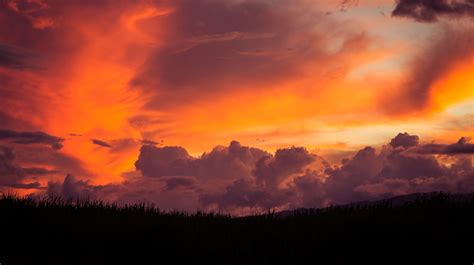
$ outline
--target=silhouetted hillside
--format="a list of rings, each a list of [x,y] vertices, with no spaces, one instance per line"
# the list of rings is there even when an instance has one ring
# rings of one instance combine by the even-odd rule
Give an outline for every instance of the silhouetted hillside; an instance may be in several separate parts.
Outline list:
[[[400,198],[372,203],[364,203],[292,212],[284,217],[274,213],[264,215],[241,217],[201,213],[188,214],[181,212],[165,213],[142,204],[124,207],[99,202],[83,201],[75,203],[67,203],[58,199],[36,200],[7,196],[0,199],[1,228],[0,233],[3,246],[0,251],[0,264],[214,264],[435,264],[472,264],[474,256],[474,196],[462,196],[439,193],[426,195],[418,194],[399,204]]]

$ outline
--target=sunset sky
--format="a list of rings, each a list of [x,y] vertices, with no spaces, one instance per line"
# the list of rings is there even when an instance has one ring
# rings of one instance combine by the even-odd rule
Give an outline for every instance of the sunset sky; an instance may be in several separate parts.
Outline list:
[[[166,209],[213,209],[235,212],[269,208],[310,207],[422,191],[443,190],[457,192],[474,191],[473,146],[468,140],[474,136],[474,0],[345,0],[232,0],[92,1],[0,0],[0,191],[36,195],[57,193],[66,196],[84,196],[122,202],[150,201]]]

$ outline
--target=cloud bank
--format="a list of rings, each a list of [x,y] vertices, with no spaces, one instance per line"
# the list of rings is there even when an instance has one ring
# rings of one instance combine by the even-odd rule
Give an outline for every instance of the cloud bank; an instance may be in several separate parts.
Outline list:
[[[225,147],[220,146],[196,158],[189,155],[183,147],[173,146],[158,147],[151,145],[144,145],[135,164],[140,175],[131,178],[120,184],[96,186],[69,176],[62,182],[49,182],[48,193],[58,193],[65,197],[86,196],[94,198],[105,198],[126,203],[144,200],[172,209],[183,207],[188,210],[202,209],[223,211],[240,214],[267,210],[271,208],[280,209],[303,207],[318,207],[387,197],[418,192],[440,191],[455,192],[474,192],[474,169],[472,164],[473,146],[466,138],[461,138],[458,142],[451,144],[420,143],[418,136],[405,133],[400,133],[379,150],[369,146],[360,150],[353,156],[342,160],[339,165],[331,165],[319,156],[308,152],[305,148],[297,147],[279,149],[273,154],[254,148],[243,146],[235,140]],[[173,204],[173,198],[180,202]]]
[[[414,19],[421,22],[436,22],[438,18],[443,16],[453,18],[466,16],[467,17],[474,17],[474,0],[401,0],[397,0],[397,4],[395,8],[392,12],[392,16],[407,17]]]

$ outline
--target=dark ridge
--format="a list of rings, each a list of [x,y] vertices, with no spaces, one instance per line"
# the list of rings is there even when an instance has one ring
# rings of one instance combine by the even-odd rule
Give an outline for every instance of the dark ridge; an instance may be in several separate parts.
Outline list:
[[[472,240],[474,236],[474,199],[472,195],[464,196],[441,193],[415,194],[410,200],[402,197],[377,202],[353,204],[301,211],[295,211],[283,218],[276,213],[241,217],[210,213],[163,212],[151,205],[143,204],[128,205],[123,207],[98,201],[64,201],[57,198],[41,199],[23,198],[7,195],[0,199],[0,232],[2,243],[0,258],[1,264],[472,264],[474,257]]]

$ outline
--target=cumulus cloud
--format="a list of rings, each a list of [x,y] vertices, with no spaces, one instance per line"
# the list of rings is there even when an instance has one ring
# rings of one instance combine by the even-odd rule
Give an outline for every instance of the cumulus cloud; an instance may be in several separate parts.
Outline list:
[[[172,190],[181,187],[191,187],[194,185],[195,181],[195,179],[191,177],[171,177],[173,178],[168,178],[166,181],[166,187],[168,190]]]
[[[259,160],[256,165],[255,170],[253,171],[257,184],[272,187],[276,186],[287,177],[293,174],[301,173],[305,166],[316,160],[316,156],[309,154],[305,148],[297,147],[293,147],[288,149],[280,149],[276,151],[275,156],[267,156]]]
[[[105,194],[112,191],[117,186],[113,185],[92,185],[87,181],[81,180],[77,180],[73,175],[67,174],[62,183],[55,181],[48,182],[47,190],[47,194],[52,197],[59,197],[63,198],[67,200],[82,199],[89,199],[93,200],[98,199],[103,199]]]
[[[360,185],[355,188],[356,193],[357,191],[369,196],[368,198],[385,198],[397,195],[404,195],[413,193],[424,192],[441,191],[459,193],[468,193],[473,192],[474,176],[474,170],[471,159],[461,159],[448,166],[442,168],[442,173],[434,171],[428,172],[424,172],[413,178],[406,178],[402,177],[396,178],[380,178],[380,181],[365,183]],[[435,167],[442,167],[438,165]]]
[[[418,145],[419,141],[419,137],[415,135],[409,135],[409,134],[405,132],[406,133],[400,133],[394,138],[390,141],[390,145],[394,148],[396,148],[400,146],[405,148],[414,146]]]
[[[267,154],[264,150],[243,146],[238,141],[232,141],[228,147],[219,146],[213,149],[211,152],[202,154],[199,158],[192,158],[183,147],[175,146],[157,147],[153,145],[144,145],[140,150],[140,154],[138,159],[135,163],[136,168],[145,176],[150,177],[175,176],[195,176],[206,179],[219,179],[245,178],[250,177],[255,163],[261,158]]]
[[[164,209],[180,209],[194,210],[200,208],[210,210],[218,210],[238,214],[251,213],[273,209],[279,210],[302,207],[317,207],[381,198],[418,192],[442,191],[453,192],[474,192],[474,170],[470,153],[449,152],[446,150],[465,149],[456,146],[469,144],[465,137],[453,144],[440,145],[437,152],[420,152],[433,144],[419,142],[419,136],[401,132],[379,150],[369,146],[363,148],[351,157],[343,160],[341,165],[331,165],[322,158],[300,147],[279,149],[272,155],[259,149],[243,146],[234,140],[226,147],[220,146],[194,159],[184,148],[179,146],[157,147],[153,145],[143,145],[135,167],[142,173],[121,183],[99,186],[67,176],[63,182],[51,182],[48,186],[48,193],[55,193],[67,198],[78,197],[103,198],[124,203],[143,201],[152,202]],[[442,162],[437,156],[446,156],[451,163]]]
[[[353,202],[364,200],[386,198],[392,196],[417,192],[443,191],[456,192],[473,192],[474,172],[471,159],[463,157],[451,157],[454,162],[449,165],[442,164],[438,159],[431,154],[421,154],[416,151],[430,144],[419,144],[419,136],[400,133],[390,141],[390,145],[382,147],[379,151],[372,147],[364,147],[351,158],[343,160],[341,166],[330,166],[322,160],[318,166],[313,165],[317,157],[300,148],[283,149],[276,152],[274,158],[266,156],[257,162],[252,179],[240,179],[235,181],[224,190],[216,194],[204,194],[199,198],[204,205],[217,205],[218,208],[227,210],[247,208],[264,210],[273,207],[279,209],[302,207],[316,207]],[[285,166],[279,167],[276,161],[282,161]],[[465,138],[455,144],[466,144]],[[262,180],[271,180],[271,186]],[[446,152],[442,155],[450,156],[454,154]]]
[[[197,201],[197,196],[192,187],[189,185],[192,180],[183,178],[147,178],[141,177],[125,181],[121,183],[102,185],[95,185],[86,180],[82,180],[72,175],[68,175],[61,181],[52,181],[48,183],[46,194],[52,197],[59,197],[71,201],[79,199],[100,200],[119,203],[119,205],[139,203],[143,202],[155,205],[161,209],[166,210],[181,210],[194,211],[199,208]]]
[[[362,199],[361,195],[354,191],[353,189],[362,183],[370,181],[375,178],[378,173],[383,167],[385,152],[377,153],[377,149],[370,147],[365,147],[359,151],[355,156],[350,159],[345,159],[340,167],[328,167],[325,171],[327,178],[325,182],[325,187],[332,203],[344,203],[349,201]]]
[[[184,148],[176,146],[156,147],[152,145],[145,145],[141,147],[138,159],[135,163],[136,169],[141,171],[144,176],[151,177],[176,176],[189,175],[190,164],[193,159]]]
[[[431,156],[427,156],[413,155],[408,153],[396,152],[391,152],[385,159],[385,164],[378,176],[382,178],[405,178],[409,179],[426,176],[437,177],[441,176],[446,174],[445,169],[435,158]]]
[[[463,156],[454,158],[455,152],[419,152],[430,148],[434,144],[422,144],[417,146],[413,146],[403,150],[397,148],[386,150],[383,156],[382,167],[376,173],[372,179],[361,181],[353,187],[353,191],[359,195],[359,198],[365,198],[384,197],[417,192],[441,191],[456,192],[473,192],[473,186],[463,186],[474,181],[474,171],[472,165],[472,158]],[[454,161],[450,164],[441,163],[433,154],[441,154],[449,157]],[[453,145],[465,144],[463,139]],[[449,145],[440,145],[445,151]]]
[[[254,169],[250,178],[241,178],[234,181],[222,191],[215,193],[205,193],[200,196],[200,202],[207,206],[217,206],[219,209],[230,210],[241,207],[253,209],[266,209],[275,208],[293,205],[300,205],[294,201],[299,200],[309,201],[310,194],[302,195],[304,198],[298,198],[298,192],[305,189],[300,185],[305,182],[311,182],[312,187],[320,179],[316,178],[308,179],[318,174],[314,172],[322,170],[326,164],[324,160],[316,155],[309,153],[305,148],[297,147],[280,149],[275,152],[275,155],[268,154],[260,158],[254,165]]]
[[[255,185],[254,181],[246,179],[240,179],[236,180],[226,187],[224,192],[216,193],[204,193],[200,195],[199,200],[204,206],[210,207],[217,206],[217,209],[232,212],[238,211],[259,210],[266,210],[279,207],[286,205],[290,202],[290,198],[294,195],[291,190],[286,189],[270,188]]]
[[[392,12],[392,16],[405,17],[411,18],[421,22],[436,22],[438,18],[443,16],[452,18],[465,16],[468,17],[474,17],[474,0],[402,0],[398,0],[395,8]]]

